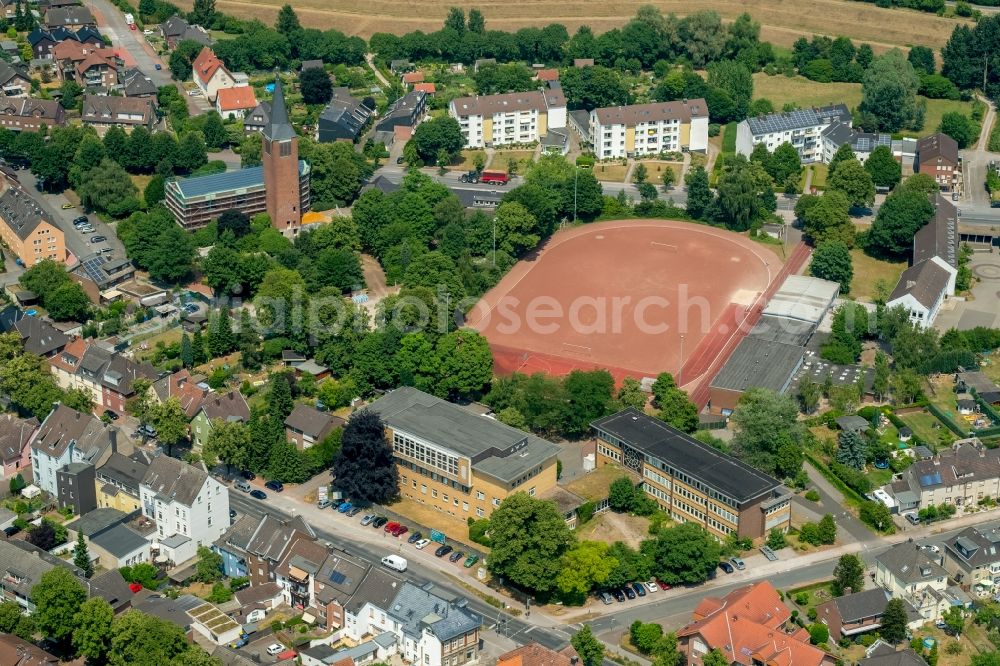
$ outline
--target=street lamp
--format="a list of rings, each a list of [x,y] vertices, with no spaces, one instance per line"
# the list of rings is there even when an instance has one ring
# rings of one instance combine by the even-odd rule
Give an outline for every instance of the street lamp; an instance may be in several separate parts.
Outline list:
[[[681,388],[683,384],[683,376],[684,354],[684,340],[685,336],[682,332],[680,335],[680,366],[678,372],[677,387]]]

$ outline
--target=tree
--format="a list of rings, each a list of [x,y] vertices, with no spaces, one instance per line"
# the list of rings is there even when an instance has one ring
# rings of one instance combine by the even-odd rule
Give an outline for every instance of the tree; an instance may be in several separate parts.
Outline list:
[[[147,184],[143,191],[143,199],[147,207],[151,207],[162,202],[165,198],[165,178],[159,174],[155,174]]]
[[[631,100],[631,92],[618,71],[599,65],[590,67],[565,69],[561,72],[560,79],[569,108],[589,110],[601,107],[627,105]]]
[[[818,524],[818,535],[820,543],[826,545],[831,545],[835,543],[837,534],[837,527],[832,514],[825,514]]]
[[[730,659],[718,648],[714,648],[707,653],[706,653],[702,659],[702,666],[730,666]]]
[[[591,422],[611,412],[614,380],[607,370],[594,370],[590,371],[574,370],[563,381],[563,386],[569,405],[569,415],[566,425],[566,433],[574,435],[587,433]]]
[[[215,111],[211,111],[205,115],[205,120],[201,130],[206,148],[212,150],[220,150],[226,146],[229,142],[228,135],[221,116]]]
[[[944,614],[942,618],[948,629],[950,634],[958,637],[963,632],[965,624],[965,617],[962,607],[958,606],[951,606]]]
[[[179,143],[177,152],[175,165],[177,170],[181,173],[189,173],[203,166],[207,163],[207,147],[204,137],[201,132],[195,131],[189,131],[184,134]]]
[[[875,59],[864,75],[862,83],[862,100],[859,109],[864,114],[870,114],[880,131],[896,132],[907,127],[917,129],[916,122],[920,116],[916,100],[919,80],[912,66],[898,49],[894,49]]]
[[[785,548],[787,545],[787,541],[785,533],[779,528],[773,528],[769,531],[766,543],[767,547],[775,551]]]
[[[893,188],[901,181],[901,164],[894,159],[890,146],[878,146],[872,152],[864,164],[865,169],[871,176],[875,187]]]
[[[267,401],[268,413],[274,416],[277,420],[282,422],[290,415],[294,408],[294,402],[292,394],[293,378],[289,372],[275,372],[269,378]]]
[[[158,441],[168,447],[168,452],[180,441],[187,435],[188,419],[176,397],[169,397],[167,401],[152,408],[149,421],[156,427]]]
[[[663,169],[661,176],[661,180],[664,190],[668,191],[672,188],[676,181],[676,175],[672,167],[668,166]]]
[[[659,579],[670,584],[698,584],[708,579],[718,565],[721,549],[719,542],[700,526],[693,523],[683,523],[674,527],[661,530],[651,547],[653,563],[653,573]]]
[[[540,237],[537,220],[522,204],[515,202],[504,202],[497,207],[494,219],[497,248],[513,257],[520,257],[524,253],[534,249],[538,244]]]
[[[632,509],[635,502],[636,492],[636,487],[632,480],[627,476],[623,476],[616,479],[610,484],[609,491],[609,504],[610,508],[616,511],[628,511]]]
[[[244,423],[235,421],[225,421],[219,420],[214,423],[203,448],[203,456],[209,466],[213,466],[217,460],[223,462],[230,468],[246,469],[247,454],[251,446],[250,432]]]
[[[125,170],[116,161],[105,157],[99,164],[88,171],[84,180],[76,189],[84,206],[105,212],[114,217],[125,217],[139,208],[137,188]]]
[[[866,438],[860,433],[854,430],[844,430],[839,435],[836,456],[836,461],[841,464],[854,469],[860,470],[864,468],[866,462],[868,451],[868,446]]]
[[[435,350],[440,362],[440,375],[436,383],[434,393],[439,396],[454,399],[472,399],[480,397],[492,378],[493,372],[493,356],[486,338],[476,331],[465,329],[460,329],[443,335],[437,342]]]
[[[571,639],[571,644],[582,662],[583,666],[601,666],[604,658],[605,651],[604,644],[593,634],[589,625],[584,624],[582,628],[573,635]]]
[[[738,119],[744,118],[748,115],[750,102],[753,95],[753,82],[751,71],[743,63],[732,60],[722,60],[708,64],[708,85],[723,91],[733,100],[733,118]]]
[[[690,400],[686,392],[676,386],[673,376],[669,373],[661,373],[652,386],[653,404],[660,409],[658,417],[681,431],[691,433],[697,428],[698,422],[697,408]]]
[[[450,116],[441,116],[418,125],[412,136],[412,141],[421,160],[429,164],[434,163],[442,149],[450,157],[456,155],[461,149],[465,143],[458,121]]]
[[[587,541],[577,544],[563,555],[561,570],[555,583],[560,593],[570,601],[583,601],[592,588],[605,584],[609,575],[618,562],[614,559],[607,556],[608,546],[605,542]]]
[[[0,602],[0,633],[13,634],[26,641],[32,641],[35,633],[35,627],[31,617],[23,614],[20,606],[17,602],[11,601]]]
[[[94,568],[82,530],[78,534],[77,542],[73,550],[73,561],[75,566],[83,571],[86,577],[89,578],[94,574]]]
[[[829,630],[826,624],[819,623],[811,624],[808,629],[810,637],[810,642],[815,645],[825,644],[829,639]]]
[[[50,317],[57,321],[82,321],[86,319],[91,307],[90,301],[80,285],[74,281],[62,285],[45,297],[44,302]]]
[[[883,614],[881,626],[879,632],[882,638],[891,643],[896,644],[906,639],[908,617],[904,601],[899,598],[893,598],[888,601]]]
[[[978,137],[980,129],[979,125],[974,121],[960,112],[954,111],[943,114],[938,130],[954,139],[958,144],[959,148],[964,149],[976,140]]]
[[[39,631],[45,636],[59,643],[69,639],[75,626],[74,620],[87,596],[87,592],[69,569],[62,567],[55,567],[42,575],[38,583],[31,589],[31,598],[36,607],[33,618]]]
[[[770,473],[791,477],[801,469],[803,429],[797,421],[798,410],[793,398],[765,389],[755,388],[747,391],[741,397],[731,418],[737,428],[733,441],[734,452],[749,463]]]
[[[111,643],[108,662],[111,666],[178,666],[190,664],[194,666],[208,666],[212,662],[205,660],[205,652],[195,644],[189,644],[183,631],[179,626],[153,616],[132,609],[114,618],[112,623],[111,634]]]
[[[217,15],[215,0],[194,0],[192,10],[188,15],[188,20],[192,23],[208,28],[213,26]]]
[[[207,342],[209,354],[214,358],[219,358],[228,354],[236,348],[236,341],[232,329],[229,311],[227,307],[222,307],[218,313],[211,321],[208,329]]]
[[[366,409],[353,413],[344,428],[340,450],[333,460],[334,487],[362,506],[374,503],[385,503],[398,496],[398,474],[391,448],[385,438],[385,426],[376,412]]]
[[[301,30],[302,28],[297,15],[291,5],[285,4],[280,9],[275,22],[275,30],[280,33],[289,37],[293,34]]]
[[[880,207],[866,237],[866,249],[878,256],[887,256],[902,257],[910,252],[916,232],[929,221],[935,209],[924,192],[905,189],[912,176],[891,194]]]
[[[663,626],[655,622],[646,623],[636,619],[629,628],[630,641],[642,654],[650,654],[656,650],[663,639]]]
[[[303,102],[307,104],[325,104],[329,102],[333,94],[333,86],[330,77],[324,69],[320,67],[311,67],[301,71],[299,78],[300,88],[303,98]]]
[[[91,663],[96,664],[106,663],[111,641],[111,630],[114,617],[114,611],[108,602],[102,598],[96,596],[83,602],[73,619],[72,643],[74,648]]]
[[[221,580],[223,573],[223,563],[222,556],[205,546],[200,546],[197,550],[198,561],[196,567],[194,578],[200,582],[205,583],[212,583]]]
[[[810,376],[806,375],[798,382],[797,393],[797,397],[802,411],[806,414],[810,414],[815,410],[819,403],[820,391],[819,386]]]
[[[929,74],[934,74],[936,71],[936,65],[933,51],[929,48],[925,46],[912,46],[907,57],[908,61],[918,73]]]
[[[617,395],[617,400],[624,407],[632,407],[641,411],[644,410],[648,398],[646,393],[643,389],[641,384],[637,379],[630,377],[625,377]]]
[[[55,529],[51,521],[46,519],[29,530],[26,539],[28,542],[42,550],[49,551],[57,545],[59,545],[56,535]]]
[[[841,556],[834,570],[834,579],[832,585],[834,596],[838,597],[848,593],[845,591],[858,592],[864,590],[865,564],[856,554],[846,554]]]
[[[810,270],[812,276],[839,283],[843,294],[849,293],[853,275],[852,260],[848,246],[841,240],[826,240],[818,245],[813,254]]]
[[[828,189],[838,190],[846,195],[852,207],[864,207],[871,206],[874,201],[875,187],[871,176],[857,159],[849,159],[841,162],[831,174],[828,180]]]
[[[507,497],[490,517],[490,538],[493,545],[487,565],[490,572],[526,589],[546,595],[556,589],[556,582],[560,573],[562,557],[572,547],[574,540],[573,535],[552,502],[535,499],[522,491]]]

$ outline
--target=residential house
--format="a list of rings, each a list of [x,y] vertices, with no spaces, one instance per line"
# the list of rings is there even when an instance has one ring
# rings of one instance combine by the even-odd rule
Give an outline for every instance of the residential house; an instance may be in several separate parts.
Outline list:
[[[721,540],[732,534],[742,537],[759,538],[776,528],[786,532],[791,521],[790,494],[782,490],[780,482],[735,458],[704,444],[658,419],[648,416],[632,407],[600,419],[590,424],[597,436],[597,465],[622,465],[642,479],[641,489],[677,522],[696,522]]]
[[[82,515],[97,508],[95,481],[95,468],[91,463],[71,462],[57,470],[57,479],[56,484],[58,493],[57,498],[58,506],[71,508],[74,515]]]
[[[236,87],[238,85],[245,85],[247,81],[239,81],[226,67],[210,48],[205,46],[193,62],[193,79],[195,83],[209,101],[214,104],[220,89]]]
[[[335,430],[345,425],[345,420],[307,405],[297,404],[290,415],[284,420],[285,430],[287,440],[295,444],[301,451],[321,442]]]
[[[954,139],[946,134],[938,132],[919,140],[917,144],[915,166],[915,171],[931,176],[938,185],[942,191],[949,192],[956,188],[961,172],[961,167],[958,144]]]
[[[318,588],[326,582],[319,579],[318,574],[328,554],[327,548],[317,541],[309,539],[299,539],[290,545],[275,570],[275,580],[282,589],[283,601],[295,610],[305,610],[313,606]]]
[[[848,144],[859,162],[864,163],[874,149],[880,146],[885,146],[891,149],[892,139],[891,134],[883,133],[868,133],[854,128],[838,120],[833,122],[821,132],[822,156],[821,162],[828,164],[843,144]]]
[[[216,420],[231,422],[236,421],[246,423],[250,418],[250,409],[241,393],[236,389],[225,394],[209,396],[204,400],[192,421],[190,430],[193,444],[196,448],[204,446]]]
[[[282,588],[275,582],[268,582],[244,588],[235,593],[235,599],[239,603],[245,614],[257,608],[268,612],[278,607],[283,603]]]
[[[271,106],[270,101],[261,101],[253,110],[244,117],[244,130],[246,134],[250,134],[254,132],[262,132],[269,123]]]
[[[286,521],[279,520],[266,513],[263,519],[247,516],[241,518],[213,543],[212,549],[223,557],[223,567],[228,577],[249,577],[252,587],[276,581],[276,570],[291,545],[300,539],[314,540],[317,535],[300,515]]]
[[[84,27],[96,27],[97,23],[92,13],[87,7],[81,6],[69,6],[65,7],[55,7],[51,8],[45,13],[44,24],[45,28],[50,31],[59,28],[65,28],[75,30]]]
[[[539,141],[548,134],[550,129],[566,128],[566,99],[559,87],[548,87],[542,90],[460,98],[452,100],[449,106],[449,114],[459,122],[465,142],[466,147],[475,148],[531,143]]]
[[[255,109],[258,105],[253,88],[249,86],[238,86],[230,88],[223,88],[218,91],[216,102],[216,110],[223,119],[229,119],[244,118],[247,114]]]
[[[323,666],[336,664],[340,666],[363,666],[367,664],[378,662],[387,663],[391,655],[395,654],[396,638],[390,633],[386,632],[352,647],[342,647],[337,649],[327,644],[319,644],[300,651],[299,657],[303,666]]]
[[[77,81],[83,88],[110,88],[118,84],[118,65],[113,61],[95,54],[89,56],[83,61],[77,64],[75,73]]]
[[[158,88],[151,78],[137,68],[124,69],[120,74],[120,82],[122,93],[127,97],[136,97],[140,98],[149,97],[155,97],[158,93]]]
[[[0,415],[0,462],[2,462],[2,474],[0,474],[0,482],[5,482],[20,473],[27,479],[28,468],[31,464],[30,443],[32,438],[40,425],[35,418],[22,419],[12,414],[5,413]]]
[[[31,90],[31,80],[27,73],[23,70],[4,61],[0,61],[0,91],[4,95],[10,97],[20,97],[28,95]]]
[[[894,647],[886,646],[874,652],[858,662],[858,666],[926,666],[926,661],[912,649],[908,648],[897,652]]]
[[[1000,404],[1000,387],[991,379],[985,374],[979,371],[971,372],[959,372],[955,374],[955,390],[961,392],[966,392],[973,393],[990,405],[995,405]]]
[[[85,582],[90,597],[99,597],[107,601],[116,616],[132,607],[132,597],[134,593],[117,569],[112,569],[102,573],[96,574],[90,579]]]
[[[713,649],[721,650],[729,664],[745,666],[758,666],[762,664],[785,664],[789,666],[834,666],[836,658],[810,643],[808,631],[789,622],[791,614],[770,582],[765,581],[737,588],[722,598],[710,597],[703,598],[692,614],[692,621],[677,632],[678,650],[685,656],[687,664],[694,666],[701,664],[705,655]]]
[[[177,400],[188,419],[193,419],[201,407],[202,403],[210,394],[210,389],[203,385],[204,378],[192,376],[187,369],[182,369],[174,373],[160,378],[151,385],[150,390],[152,399],[161,404],[172,398]]]
[[[11,634],[0,634],[0,663],[6,664],[10,666],[58,666],[61,662],[59,658],[34,644]],[[12,2],[8,7],[14,6]]]
[[[403,660],[428,666],[462,665],[476,663],[479,659],[479,635],[483,618],[467,609],[466,599],[445,597],[436,592],[432,583],[421,587],[404,581],[396,590],[388,606],[378,607],[366,601],[367,612],[357,613],[347,625],[347,635],[358,641],[366,634],[374,636],[389,632],[396,636],[396,651]]]
[[[118,72],[123,66],[123,62],[114,49],[101,44],[96,45],[71,39],[67,39],[53,46],[50,57],[57,63],[60,78],[66,81],[74,81],[84,87],[95,87],[109,89],[118,83]],[[79,67],[84,63],[88,64],[84,67]]]
[[[980,592],[992,593],[996,585],[1000,584],[1000,524],[992,524],[968,527],[945,541],[943,566],[950,576],[962,587]]]
[[[84,355],[89,347],[88,341],[83,338],[76,337],[72,339],[67,338],[60,349],[49,357],[48,362],[50,371],[53,375],[58,385],[65,390],[78,389],[88,391],[92,390],[77,373]]]
[[[956,506],[976,506],[982,498],[1000,496],[1000,450],[987,448],[978,440],[974,438],[956,441],[950,449],[945,449],[929,459],[917,461],[900,473],[899,477],[883,488],[896,499],[900,511],[909,511],[944,504],[952,504]]]
[[[198,546],[211,546],[229,528],[229,490],[209,474],[203,465],[194,466],[163,454],[152,460],[140,485],[143,515],[156,522],[156,532],[153,538],[160,554],[177,565],[195,557]]]
[[[45,573],[57,567],[64,567],[79,576],[82,572],[70,563],[30,544],[26,541],[19,539],[8,540],[0,538],[0,596],[4,600],[16,602],[26,613],[34,612],[36,608],[31,598],[31,593],[34,586],[38,584]]]
[[[568,648],[559,652],[536,643],[532,642],[498,656],[496,666],[575,666],[579,661],[574,649]]]
[[[90,555],[102,568],[110,570],[151,560],[150,542],[128,524],[139,513],[128,514],[113,508],[98,508],[84,514],[66,526],[74,542],[77,534],[82,533]]]
[[[180,42],[188,40],[194,41],[207,47],[211,45],[212,41],[210,36],[205,29],[200,26],[189,24],[185,19],[175,15],[160,25],[160,31],[161,35],[165,40],[169,49],[174,50]]]
[[[588,127],[590,134],[587,138],[599,159],[649,156],[667,152],[693,151],[702,153],[708,149],[708,108],[704,99],[689,100],[600,108],[591,111]]]
[[[84,414],[58,403],[41,424],[31,444],[31,450],[34,484],[54,497],[58,497],[57,471],[73,462],[86,463],[96,466],[102,466],[119,447],[119,431],[117,427],[105,423],[90,414]]]
[[[436,86],[434,83],[426,82],[424,83],[418,83],[413,86],[413,90],[416,91],[425,93],[428,95],[434,95],[436,92]]]
[[[392,132],[398,127],[412,130],[425,116],[428,97],[426,93],[418,91],[411,91],[392,103],[376,124],[375,129],[381,132]]]
[[[872,589],[858,592],[848,593],[817,606],[817,620],[828,626],[831,640],[839,642],[843,638],[851,639],[860,634],[878,630],[881,626],[886,605],[891,597],[885,589],[878,587]],[[916,628],[925,621],[906,603],[909,618]]]
[[[441,512],[464,519],[487,517],[509,495],[522,490],[532,496],[544,493],[555,486],[557,446],[533,435],[488,418],[410,387],[402,387],[388,393],[369,407],[382,418],[386,428],[386,439],[391,443],[399,471],[401,494]]]
[[[317,141],[326,142],[339,140],[356,141],[374,113],[374,109],[370,108],[361,100],[350,95],[348,88],[336,88],[332,99],[321,113],[317,124],[316,137]]]
[[[86,26],[75,31],[65,28],[57,28],[49,30],[37,26],[28,36],[27,41],[32,47],[34,59],[41,60],[51,59],[53,49],[59,44],[65,41],[74,41],[89,44],[96,47],[104,46],[103,38],[96,27]]]
[[[404,86],[412,86],[412,85],[424,82],[424,76],[423,72],[418,71],[404,72],[401,77],[401,81]]]
[[[135,267],[130,260],[124,257],[115,258],[109,255],[97,252],[79,257],[79,265],[70,272],[70,277],[81,286],[88,297],[95,305],[104,305],[122,296],[121,292],[114,288],[135,278]]]
[[[155,98],[108,96],[102,96],[87,94],[84,98],[81,118],[84,125],[94,127],[99,135],[103,135],[109,127],[119,127],[129,132],[136,127],[143,127],[151,131],[158,122]]]
[[[140,486],[151,461],[150,456],[140,449],[127,456],[117,452],[111,454],[106,462],[96,469],[95,486],[97,493],[97,504],[99,508],[113,508],[128,514],[141,509]]]
[[[323,60],[319,59],[303,60],[300,66],[300,72],[304,71],[308,69],[324,69],[324,65]]]
[[[65,112],[62,107],[57,101],[23,97],[12,97],[0,96],[0,126],[16,132],[23,131],[39,132],[43,127],[50,128],[64,126],[66,122]]]
[[[135,382],[140,379],[150,381],[157,379],[158,375],[148,362],[137,363],[98,342],[86,346],[73,374],[75,378],[69,381],[70,387],[82,388],[91,392],[95,404],[98,408],[124,414],[126,402],[135,395]],[[69,360],[65,356],[60,360],[59,369],[54,371],[58,382],[61,376],[65,382],[66,371],[62,364],[69,366]]]
[[[48,259],[61,263],[66,261],[66,249],[64,233],[56,224],[52,223],[34,198],[21,188],[15,177],[0,173],[0,238],[10,251],[28,268],[43,260]]]
[[[49,359],[60,353],[69,344],[69,338],[47,321],[38,317],[23,317],[14,326],[14,330],[19,334],[23,348],[27,353],[34,354]]]
[[[875,558],[875,584],[886,590],[891,597],[902,599],[910,604],[922,618],[921,622],[939,620],[951,604],[944,594],[948,587],[948,573],[940,564],[937,556],[932,557],[929,551],[912,542],[903,542],[893,546]]]
[[[845,104],[835,104],[830,106],[773,113],[746,119],[737,125],[736,153],[749,157],[755,145],[762,144],[771,152],[784,143],[791,143],[797,150],[803,163],[822,162],[824,158],[822,133],[835,122],[850,127],[852,122],[852,115]]]

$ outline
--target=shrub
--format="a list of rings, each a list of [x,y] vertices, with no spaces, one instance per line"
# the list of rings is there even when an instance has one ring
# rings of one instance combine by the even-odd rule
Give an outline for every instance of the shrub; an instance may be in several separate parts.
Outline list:
[[[818,615],[818,612],[815,607],[809,607],[807,610],[807,616],[810,621],[815,621]]]
[[[796,604],[803,606],[807,605],[809,600],[809,595],[805,592],[801,592],[796,594],[794,600]]]
[[[595,501],[587,501],[579,506],[576,511],[578,522],[581,526],[593,518],[596,507]]]
[[[474,542],[485,546],[490,547],[491,543],[486,533],[489,529],[489,520],[484,518],[473,522],[469,528],[469,538]]]
[[[815,645],[826,643],[829,638],[829,631],[826,625],[820,623],[816,623],[809,626],[810,641]]]
[[[807,500],[811,501],[816,502],[820,501],[820,496],[818,492],[814,489],[810,489],[810,490],[806,492],[804,496]]]

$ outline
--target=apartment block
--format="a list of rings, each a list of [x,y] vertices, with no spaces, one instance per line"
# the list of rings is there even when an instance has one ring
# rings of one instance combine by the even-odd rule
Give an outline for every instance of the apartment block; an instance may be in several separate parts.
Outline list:
[[[642,477],[642,489],[677,522],[695,522],[722,540],[729,534],[753,538],[764,537],[773,527],[787,531],[791,521],[790,494],[784,491],[779,481],[760,471],[699,441],[661,421],[633,408],[593,421],[591,425],[597,436],[597,465],[618,464]]]
[[[459,121],[467,147],[474,148],[533,143],[542,140],[550,129],[561,129],[566,127],[567,118],[566,101],[558,82],[552,82],[544,90],[458,98],[449,104],[449,114]]]
[[[688,100],[593,109],[590,113],[589,128],[589,139],[597,158],[602,159],[655,155],[670,151],[706,151],[708,143],[708,108],[704,99]]]
[[[845,104],[837,104],[830,106],[796,110],[790,112],[774,113],[746,119],[737,125],[736,153],[749,157],[757,144],[764,144],[771,153],[783,143],[791,143],[797,150],[803,163],[824,162],[823,132],[836,122],[849,127],[853,117]]]

